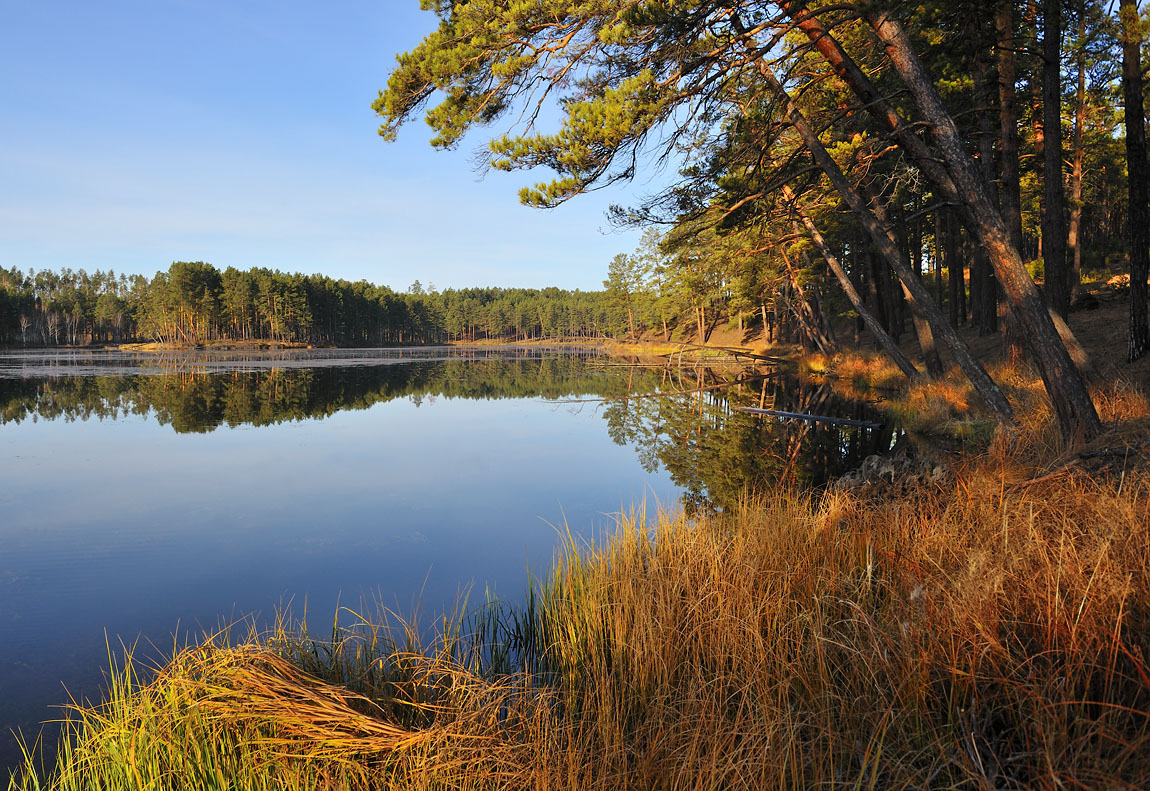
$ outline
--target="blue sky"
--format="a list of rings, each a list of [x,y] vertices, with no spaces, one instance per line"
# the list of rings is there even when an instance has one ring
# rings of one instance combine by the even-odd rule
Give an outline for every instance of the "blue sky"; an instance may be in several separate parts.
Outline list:
[[[45,0],[0,0],[0,267],[98,269],[151,274],[175,260],[205,260],[221,268],[259,266],[377,282],[403,291],[416,278],[441,288],[481,285],[598,289],[612,255],[634,250],[639,233],[610,231],[603,214],[608,203],[631,203],[654,186],[645,182],[580,197],[552,212],[519,206],[517,189],[538,179],[527,173],[488,173],[481,181],[472,168],[472,154],[489,136],[478,130],[457,151],[439,152],[428,146],[429,131],[421,119],[404,128],[397,143],[383,143],[370,105],[393,67],[396,52],[408,50],[436,25],[434,15],[418,10],[418,0],[348,0],[338,3],[201,0],[108,0],[101,3]]]

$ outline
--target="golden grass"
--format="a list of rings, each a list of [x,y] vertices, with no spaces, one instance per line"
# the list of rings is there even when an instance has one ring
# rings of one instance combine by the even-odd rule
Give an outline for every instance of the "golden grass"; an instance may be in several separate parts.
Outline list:
[[[900,370],[883,355],[855,350],[849,354],[841,353],[830,356],[816,353],[802,356],[798,361],[799,376],[817,381],[829,379],[844,396],[861,398],[872,397],[879,391],[890,391],[902,388],[907,380]]]
[[[147,684],[132,676],[113,688],[109,704],[78,711],[62,766],[49,778],[26,772],[12,787],[85,788],[140,787],[195,788],[215,772],[223,787],[600,789],[943,788],[1139,787],[1150,774],[1150,485],[1143,476],[1103,483],[1069,473],[1027,484],[991,454],[959,470],[957,490],[892,502],[860,502],[841,492],[820,498],[782,493],[748,503],[740,513],[697,521],[664,514],[651,525],[634,516],[601,545],[568,549],[527,609],[514,616],[479,622],[482,638],[469,642],[454,635],[423,652],[398,649],[379,638],[379,626],[356,623],[332,643],[279,636],[189,649]]]

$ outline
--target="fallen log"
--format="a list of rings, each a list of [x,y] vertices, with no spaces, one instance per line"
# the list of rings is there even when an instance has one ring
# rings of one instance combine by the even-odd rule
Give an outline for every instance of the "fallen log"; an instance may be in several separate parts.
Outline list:
[[[733,407],[734,411],[743,412],[753,414],[826,423],[830,424],[856,426],[876,429],[881,428],[881,424],[868,421],[814,415],[750,407]]]

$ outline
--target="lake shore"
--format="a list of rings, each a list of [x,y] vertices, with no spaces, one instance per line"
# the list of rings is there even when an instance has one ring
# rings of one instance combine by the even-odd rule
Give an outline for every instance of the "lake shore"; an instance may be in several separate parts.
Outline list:
[[[1072,785],[1135,787],[1150,771],[1150,674],[1146,651],[1150,625],[1150,481],[1141,462],[1094,474],[1064,465],[1036,476],[1053,449],[999,443],[953,467],[953,485],[811,495],[784,491],[749,500],[739,512],[695,520],[663,514],[646,527],[640,514],[595,548],[570,546],[524,609],[483,611],[431,644],[388,642],[387,613],[347,615],[333,643],[285,627],[269,636],[225,636],[180,654],[152,680],[128,662],[115,675],[108,704],[75,712],[60,767],[37,781],[25,773],[12,788],[202,787],[203,777],[218,777],[234,788],[506,787],[659,788],[806,787],[845,784],[891,788]],[[1146,406],[1142,396],[1112,394],[1105,419],[1121,422]]]
[[[568,547],[520,609],[492,608],[445,621],[437,639],[399,628],[388,612],[344,614],[331,639],[313,637],[286,623],[269,635],[223,634],[178,656],[154,678],[128,660],[115,672],[105,705],[74,711],[58,766],[43,772],[30,763],[10,784],[12,789],[127,787],[203,788],[208,777],[234,788],[660,788],[879,787],[884,788],[1139,787],[1150,770],[1150,408],[1138,368],[1116,376],[1112,350],[1083,333],[1098,364],[1093,393],[1107,431],[1087,446],[1060,438],[1035,373],[1000,361],[989,365],[1019,413],[1016,431],[995,431],[958,375],[908,388],[882,359],[866,351],[798,360],[799,373],[856,394],[876,393],[919,431],[954,438],[936,481],[894,470],[862,487],[835,487],[816,493],[785,489],[748,496],[741,508],[709,516],[635,514],[602,544]]]

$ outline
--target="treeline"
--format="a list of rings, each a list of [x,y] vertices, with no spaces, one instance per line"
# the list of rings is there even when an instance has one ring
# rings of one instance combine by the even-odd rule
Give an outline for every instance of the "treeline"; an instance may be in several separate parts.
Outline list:
[[[513,341],[600,337],[606,330],[604,294],[577,290],[480,288],[425,290],[417,280],[405,294],[363,281],[350,282],[321,275],[288,274],[268,269],[239,270],[231,267],[221,271],[204,262],[176,262],[152,278],[109,272],[0,270],[0,344],[49,346],[151,340],[172,344],[195,345],[211,341],[256,339],[323,346],[385,346],[496,339]]]

